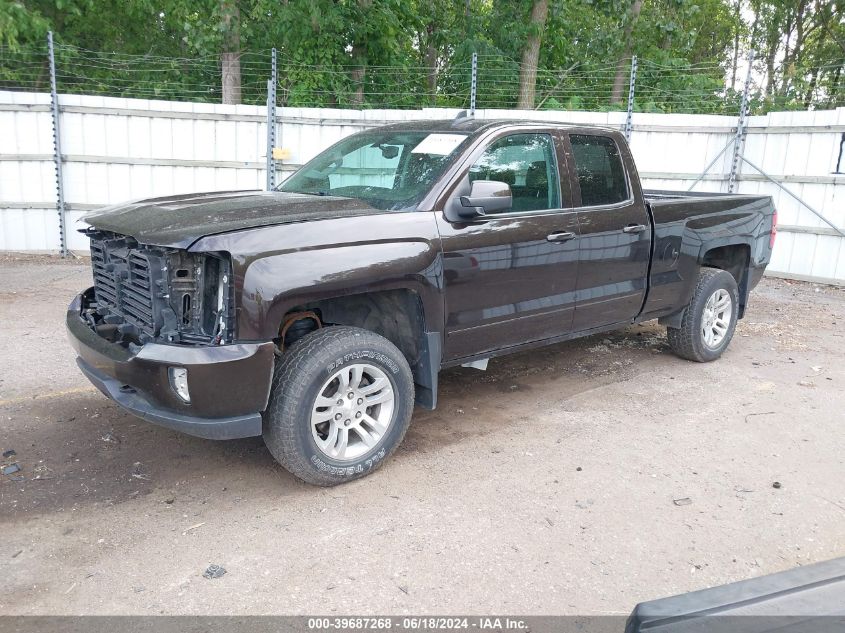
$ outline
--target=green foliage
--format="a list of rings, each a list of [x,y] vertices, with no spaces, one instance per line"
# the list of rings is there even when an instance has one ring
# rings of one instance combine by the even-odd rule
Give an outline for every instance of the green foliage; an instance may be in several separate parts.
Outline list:
[[[49,28],[49,22],[38,13],[29,11],[20,0],[0,0],[0,46],[5,46],[12,50],[18,50],[20,42],[25,42],[42,39],[46,34]]]
[[[765,82],[758,86],[758,99],[764,109],[804,109],[808,107],[833,107],[845,103],[845,0],[749,0],[754,16],[749,38],[759,52],[755,67],[766,74]]]
[[[270,71],[270,48],[278,49],[278,99],[283,106],[380,107],[469,106],[472,52],[478,53],[478,108],[514,108],[519,94],[520,60],[526,39],[533,31],[529,18],[534,0],[0,0],[0,89],[47,90],[45,35],[54,31],[60,91],[136,97],[220,101],[220,54],[234,43],[241,52],[242,99],[248,103],[263,104]],[[537,109],[624,109],[631,52],[640,60],[634,103],[637,111],[735,113],[738,108],[747,52],[755,48],[753,110],[845,106],[845,0],[645,0],[637,18],[632,17],[632,0],[550,0],[536,76]],[[623,105],[610,105],[613,83],[622,88]],[[225,17],[236,6],[240,17],[234,24]]]

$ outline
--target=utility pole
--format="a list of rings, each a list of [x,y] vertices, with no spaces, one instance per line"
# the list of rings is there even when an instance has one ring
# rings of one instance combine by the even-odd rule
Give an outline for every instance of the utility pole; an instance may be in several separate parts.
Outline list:
[[[275,188],[276,170],[275,159],[273,155],[274,148],[276,147],[276,97],[277,75],[277,63],[276,48],[273,48],[271,54],[271,77],[267,82],[267,113],[266,124],[267,128],[266,149],[266,188],[268,192]]]
[[[56,71],[53,38],[53,34],[51,30],[47,35],[49,62],[49,66],[51,97],[51,107],[53,142],[53,158],[56,177],[58,222],[59,228],[59,239],[60,253],[63,258],[68,256],[66,229],[66,222],[65,203],[63,189],[63,180],[59,110],[56,80]]]
[[[477,53],[473,52],[472,57],[471,83],[470,106],[470,116],[475,117],[477,88]]]
[[[745,81],[736,131],[734,139],[734,151],[728,183],[728,193],[734,193],[737,185],[737,180],[743,157],[744,144],[747,130],[747,119],[749,107],[749,97],[752,74],[752,68],[755,54],[753,50],[749,52],[748,67]]]
[[[637,69],[637,55],[632,55],[631,65],[629,87],[627,106],[627,113],[625,127],[625,134],[626,140],[630,142],[632,130],[632,119],[634,104],[634,100]]]

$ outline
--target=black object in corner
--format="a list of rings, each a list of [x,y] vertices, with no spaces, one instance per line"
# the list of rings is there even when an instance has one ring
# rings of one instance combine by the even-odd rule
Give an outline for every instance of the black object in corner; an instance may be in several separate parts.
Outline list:
[[[638,604],[628,619],[625,633],[689,633],[693,632],[722,633],[761,633],[765,632],[792,633],[830,633],[845,630],[845,557],[762,577]]]

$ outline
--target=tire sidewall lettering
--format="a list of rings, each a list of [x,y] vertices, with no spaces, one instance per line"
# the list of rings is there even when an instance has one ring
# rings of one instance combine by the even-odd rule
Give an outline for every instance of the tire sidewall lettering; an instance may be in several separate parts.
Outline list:
[[[362,360],[369,360],[377,362],[391,371],[394,375],[399,373],[400,369],[397,363],[386,355],[376,351],[370,350],[355,350],[333,360],[326,366],[326,374],[332,374],[343,366],[352,362]]]
[[[381,447],[377,452],[362,462],[353,465],[345,466],[335,466],[324,461],[317,455],[312,453],[310,460],[313,465],[320,471],[328,474],[345,477],[349,477],[363,473],[373,469],[380,461],[384,459],[386,452],[385,447]]]

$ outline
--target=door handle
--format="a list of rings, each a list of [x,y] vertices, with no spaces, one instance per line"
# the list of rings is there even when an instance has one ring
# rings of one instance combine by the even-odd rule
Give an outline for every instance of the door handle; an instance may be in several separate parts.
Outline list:
[[[623,232],[629,234],[637,234],[645,231],[647,227],[644,225],[638,225],[632,224],[627,226],[622,229]]]
[[[562,231],[560,232],[555,232],[550,234],[546,236],[547,241],[552,242],[565,242],[575,238],[577,236],[572,232],[568,232]]]

